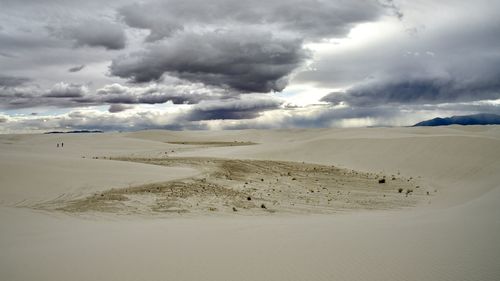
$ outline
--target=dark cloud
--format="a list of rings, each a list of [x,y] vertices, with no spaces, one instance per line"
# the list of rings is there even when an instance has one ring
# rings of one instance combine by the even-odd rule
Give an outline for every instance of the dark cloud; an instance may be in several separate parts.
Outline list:
[[[166,0],[168,1],[155,1],[138,4],[134,4],[122,7],[119,12],[125,23],[132,27],[150,30],[147,41],[155,41],[167,37],[196,25],[201,25],[215,28],[219,27],[226,28],[230,26],[247,25],[262,26],[275,29],[279,32],[284,32],[300,34],[300,38],[305,39],[309,38],[313,39],[343,36],[357,23],[374,20],[384,13],[386,8],[394,9],[392,1],[379,2],[370,0],[352,1],[330,0],[290,0],[286,1],[278,0],[237,1],[225,0],[200,1]]]
[[[3,116],[0,116],[0,123],[5,123],[9,120],[5,117]]]
[[[31,81],[31,79],[24,77],[20,77],[6,76],[0,75],[0,87],[13,87],[20,86],[30,81]]]
[[[358,85],[344,92],[338,92],[332,93],[322,98],[322,101],[338,104],[344,102],[352,106],[369,106],[387,104],[416,104],[458,102],[462,102],[500,98],[500,79],[471,81],[458,81],[448,78],[429,77],[404,80],[400,79],[391,81],[376,81],[369,83]]]
[[[53,86],[53,87],[48,93],[44,95],[44,97],[55,98],[79,98],[84,96],[88,91],[87,87],[83,85],[77,84],[69,84],[62,82],[60,82]]]
[[[375,0],[366,0],[345,2],[341,0],[293,0],[289,1],[275,0],[259,0],[251,2],[223,0],[205,1],[191,1],[170,0],[166,1],[153,1],[125,6],[118,10],[124,22],[131,27],[150,30],[146,40],[150,42],[159,41],[143,51],[113,60],[110,70],[111,74],[139,83],[159,80],[165,74],[196,82],[233,89],[239,92],[259,92],[282,91],[288,83],[288,76],[311,56],[303,47],[303,43],[328,38],[345,36],[353,26],[359,23],[374,20],[394,9],[395,5],[391,1],[379,2]]]
[[[213,120],[224,120],[253,119],[259,116],[262,112],[270,110],[277,109],[281,106],[282,102],[274,99],[268,99],[256,98],[254,99],[240,99],[221,102],[211,102],[198,105],[193,108],[186,116],[182,116],[182,118],[188,121]]]
[[[178,86],[172,86],[153,84],[142,87],[129,87],[118,84],[110,84],[112,85],[107,85],[97,91],[97,96],[93,98],[101,102],[101,103],[116,104],[161,104],[170,101],[174,104],[196,104],[203,100],[209,100],[215,98],[220,98],[220,92],[215,91],[211,93],[205,90],[194,87]]]
[[[150,46],[147,50],[114,60],[110,68],[111,74],[124,78],[128,78],[135,82],[146,82],[160,79],[164,73],[194,82],[201,82],[205,84],[231,88],[243,92],[258,92],[281,91],[287,85],[287,76],[308,57],[308,52],[302,48],[302,41],[294,39],[278,38],[267,32],[257,31],[250,33],[231,31],[222,31],[199,34],[195,33],[183,34],[170,40]]]
[[[85,66],[86,65],[78,65],[80,66],[75,66],[68,69],[68,72],[78,72],[82,70]]]
[[[117,50],[125,48],[126,38],[123,28],[119,25],[105,20],[84,20],[76,24],[59,28],[51,28],[54,34],[63,38],[73,40],[77,47],[87,46],[94,47],[103,47],[108,50]]]
[[[134,107],[130,106],[128,106],[120,104],[113,104],[108,108],[108,112],[112,113],[116,113],[125,111]]]

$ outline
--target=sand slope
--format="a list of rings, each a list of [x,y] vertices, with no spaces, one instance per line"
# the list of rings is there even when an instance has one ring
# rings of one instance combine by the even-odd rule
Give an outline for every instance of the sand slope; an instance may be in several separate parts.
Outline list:
[[[101,156],[105,154],[139,153],[143,150],[159,147],[156,143],[125,139],[116,135],[109,135],[93,134],[91,135],[50,135],[16,136],[0,135],[0,180],[1,184],[0,193],[0,202],[7,205],[18,204],[26,204],[50,199],[67,193],[78,194],[83,194],[104,189],[162,181],[194,175],[199,172],[192,169],[180,167],[172,168],[165,168],[134,163],[106,161],[91,158]],[[55,144],[65,142],[65,148],[57,148]]]
[[[394,128],[203,132],[174,132],[152,131],[122,134],[63,136],[69,150],[54,152],[54,144],[60,136],[0,136],[0,192],[2,203],[0,211],[0,279],[5,280],[368,280],[500,280],[500,219],[500,126],[470,127],[452,127],[437,128]],[[255,216],[224,215],[216,216],[155,218],[140,216],[115,217],[111,214],[83,216],[12,207],[14,202],[48,198],[58,194],[102,190],[132,183],[143,183],[195,175],[197,171],[191,169],[153,166],[143,164],[91,159],[95,156],[159,156],[165,153],[177,157],[195,156],[308,162],[333,165],[371,172],[399,173],[403,176],[417,177],[437,191],[430,201],[410,209],[382,211],[357,211],[339,214],[311,215],[272,214]],[[220,146],[198,148],[194,145],[170,144],[164,142],[236,141],[255,141],[258,145],[226,147]]]

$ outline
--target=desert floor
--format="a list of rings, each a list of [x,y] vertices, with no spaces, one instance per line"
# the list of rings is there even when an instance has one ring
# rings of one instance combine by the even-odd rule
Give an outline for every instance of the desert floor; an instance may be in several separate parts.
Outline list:
[[[174,132],[154,130],[129,133],[25,135],[0,135],[0,280],[385,280],[500,280],[500,126],[452,126],[433,128],[382,128]]]

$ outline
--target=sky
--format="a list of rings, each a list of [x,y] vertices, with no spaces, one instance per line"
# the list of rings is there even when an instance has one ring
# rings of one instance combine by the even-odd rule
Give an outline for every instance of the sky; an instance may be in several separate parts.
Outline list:
[[[459,0],[255,0],[251,1],[215,0],[87,0],[0,0],[0,133],[41,132],[55,130],[86,130],[122,131],[150,129],[193,130],[301,128],[387,126],[407,126],[429,118],[480,113],[500,113],[500,0],[463,1]]]

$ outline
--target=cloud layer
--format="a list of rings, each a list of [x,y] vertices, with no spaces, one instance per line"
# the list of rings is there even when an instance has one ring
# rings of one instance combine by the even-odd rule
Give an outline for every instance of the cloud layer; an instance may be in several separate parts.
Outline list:
[[[191,81],[230,89],[240,92],[280,92],[286,87],[289,75],[300,67],[310,57],[310,53],[304,49],[304,43],[339,36],[345,36],[355,24],[376,19],[387,12],[387,4],[369,0],[362,0],[349,2],[343,1],[301,0],[286,1],[270,0],[265,1],[259,0],[250,2],[222,0],[204,1],[192,1],[170,0],[134,4],[120,8],[119,13],[124,22],[131,27],[148,30],[147,42],[158,42],[149,46],[144,50],[114,60],[110,68],[111,74],[139,83],[159,80],[165,74]]]
[[[20,1],[0,0],[0,131],[59,129],[84,129],[125,130],[149,128],[188,129],[214,129],[408,125],[437,116],[460,115],[483,112],[500,113],[500,35],[499,3],[487,0],[470,1],[448,0],[439,2],[427,0],[408,1],[396,0],[264,0],[244,1],[222,0],[158,0]]]
[[[480,78],[473,81],[458,81],[449,77],[444,78],[440,77],[428,77],[424,78],[401,78],[392,80],[372,81],[354,86],[345,92],[334,92],[325,96],[320,100],[338,105],[342,103],[346,103],[351,106],[370,106],[388,104],[392,104],[396,105],[403,104],[431,104],[461,102],[465,102],[481,100],[493,100],[500,99],[500,79],[484,80]]]
[[[179,36],[167,41],[150,46],[147,50],[114,60],[110,68],[111,74],[125,78],[129,78],[135,82],[143,82],[158,81],[164,73],[189,81],[202,83],[243,92],[259,92],[282,91],[287,84],[286,77],[308,57],[308,53],[303,49],[300,41],[295,39],[277,38],[267,32],[258,31],[248,34],[238,31],[221,31],[216,33],[202,34],[191,33]]]
[[[356,23],[366,22],[374,20],[382,14],[387,12],[384,8],[384,4],[376,1],[366,0],[353,1],[331,0],[291,0],[285,1],[277,0],[234,1],[228,0],[194,1],[168,0],[166,1],[152,1],[139,4],[136,3],[120,8],[119,12],[125,23],[134,28],[147,29],[150,34],[146,37],[146,41],[154,41],[173,36],[177,33],[190,29],[194,26],[201,26],[205,28],[230,28],[234,26],[261,26],[274,29],[279,32],[294,33],[305,39],[318,39],[345,35]]]
[[[309,81],[319,84],[342,87],[345,91],[336,91],[326,96],[321,100],[335,104],[344,103],[354,106],[368,106],[390,104],[397,106],[401,104],[431,104],[464,102],[484,100],[495,100],[500,98],[500,53],[492,50],[492,46],[500,46],[500,21],[496,15],[486,9],[486,0],[474,4],[456,1],[450,1],[453,5],[436,4],[435,11],[429,11],[424,15],[418,14],[426,24],[404,30],[400,28],[393,28],[390,36],[383,36],[379,39],[354,49],[347,49],[334,53],[327,54],[312,66],[312,71],[303,72],[297,79],[304,82]],[[439,12],[445,6],[451,12],[446,20],[436,20]],[[500,5],[492,5],[499,9]],[[467,17],[469,21],[462,21]]]
[[[115,83],[103,86],[92,93],[86,85],[61,82],[55,84],[47,90],[36,84],[24,84],[14,83],[11,78],[7,84],[16,86],[8,86],[0,87],[0,109],[13,109],[47,107],[57,107],[62,108],[88,106],[95,106],[119,104],[163,104],[169,102],[176,104],[195,104],[205,100],[223,99],[229,95],[223,90],[206,88],[199,84],[185,84],[178,81],[168,85],[155,83],[138,86],[128,86]]]

